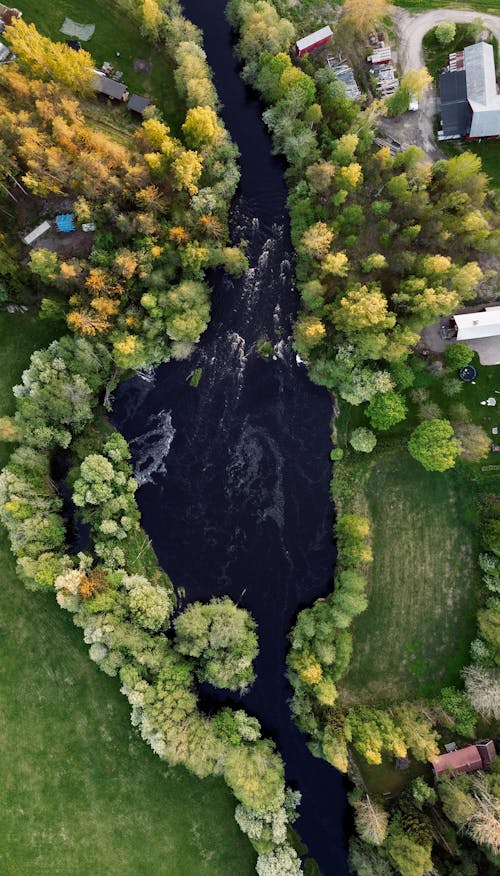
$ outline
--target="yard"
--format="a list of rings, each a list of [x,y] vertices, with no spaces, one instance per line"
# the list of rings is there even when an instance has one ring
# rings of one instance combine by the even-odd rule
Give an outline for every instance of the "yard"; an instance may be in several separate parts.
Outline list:
[[[365,488],[366,500],[372,523],[373,550],[375,558],[369,577],[369,607],[353,624],[354,647],[351,668],[342,683],[342,697],[345,703],[397,700],[437,694],[442,685],[459,683],[459,670],[467,661],[469,644],[474,632],[476,578],[474,540],[467,512],[455,474],[429,474],[402,449],[395,447],[380,451],[370,467]]]
[[[255,854],[233,820],[235,800],[221,780],[198,781],[183,769],[168,769],[131,730],[128,704],[119,691],[119,682],[100,673],[90,660],[80,634],[50,594],[28,593],[17,580],[5,532],[0,528],[0,554],[3,573],[0,594],[0,639],[3,651],[0,666],[0,804],[3,814],[0,841],[0,873],[23,876],[87,876],[91,873],[139,876],[143,873],[182,876],[234,876],[254,873]],[[17,382],[32,350],[47,344],[58,328],[29,314],[0,314],[0,415],[13,412],[12,384]],[[5,464],[10,448],[0,443],[0,465]]]
[[[124,73],[123,80],[130,92],[154,97],[166,120],[175,131],[179,131],[183,118],[183,113],[175,87],[171,64],[164,49],[155,47],[141,35],[136,23],[112,2],[104,4],[101,0],[23,0],[21,5],[24,19],[29,23],[33,22],[41,33],[56,41],[64,41],[68,38],[59,31],[66,16],[77,22],[84,24],[94,23],[96,27],[94,34],[88,42],[83,43],[82,47],[89,51],[99,67],[106,60]],[[151,61],[151,72],[145,75],[134,71],[134,59]],[[116,108],[120,112],[120,107],[113,107],[113,115]]]

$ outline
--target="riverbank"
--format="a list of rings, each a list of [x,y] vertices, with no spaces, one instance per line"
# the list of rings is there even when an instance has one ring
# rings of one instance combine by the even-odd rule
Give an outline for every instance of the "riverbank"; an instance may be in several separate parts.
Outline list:
[[[1,870],[5,873],[69,873],[87,876],[91,872],[113,872],[118,864],[125,876],[139,876],[147,859],[150,873],[162,873],[166,853],[179,876],[220,873],[233,876],[235,866],[244,875],[254,872],[255,854],[233,820],[234,799],[220,780],[199,781],[182,769],[168,769],[131,730],[127,704],[117,689],[116,681],[96,672],[79,632],[57,606],[51,594],[28,593],[16,575],[7,535],[2,531],[0,535],[0,558],[4,575],[0,597],[2,652],[0,699],[2,715],[2,754],[0,774],[0,800],[4,814],[0,851]],[[12,386],[18,382],[33,350],[43,348],[65,328],[38,318],[36,314],[0,314],[0,417],[12,414],[14,405]],[[8,460],[8,445],[2,443],[0,461],[2,467]]]

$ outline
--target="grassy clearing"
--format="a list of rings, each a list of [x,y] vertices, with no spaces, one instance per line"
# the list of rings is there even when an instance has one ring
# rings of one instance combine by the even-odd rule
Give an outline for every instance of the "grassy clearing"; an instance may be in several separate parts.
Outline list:
[[[350,670],[343,682],[343,697],[346,702],[375,702],[436,694],[442,686],[458,682],[460,669],[466,661],[475,623],[475,557],[472,531],[465,514],[460,490],[453,473],[437,475],[427,472],[402,449],[382,450],[370,467],[365,489],[366,499],[372,523],[373,551],[376,558],[369,575],[369,607],[353,624],[354,650]]]
[[[33,22],[41,33],[56,41],[64,41],[68,38],[59,31],[66,16],[77,22],[86,24],[95,23],[96,31],[89,41],[83,45],[92,55],[99,67],[106,59],[124,73],[123,81],[128,85],[129,91],[154,97],[166,120],[178,132],[183,119],[183,110],[176,92],[171,63],[163,50],[155,47],[141,35],[137,24],[111,2],[105,4],[100,0],[23,0],[22,6],[23,16],[28,23]],[[132,66],[135,58],[151,61],[152,65],[151,73],[147,75],[137,73]],[[108,103],[108,115],[120,109]],[[120,57],[116,58],[116,52],[120,52]]]
[[[28,593],[17,579],[4,529],[0,531],[2,586],[0,590],[0,640],[3,652],[0,667],[0,805],[3,815],[0,839],[0,872],[6,876],[86,876],[90,873],[129,876],[206,876],[254,873],[255,854],[233,819],[235,801],[221,780],[198,781],[183,769],[168,769],[136,735],[130,726],[128,705],[119,692],[119,682],[100,673],[90,661],[80,633],[50,595]],[[0,319],[0,416],[13,411],[12,384],[17,382],[32,350],[46,345],[59,329],[29,314],[1,314]],[[0,443],[0,466],[6,462],[10,447]]]

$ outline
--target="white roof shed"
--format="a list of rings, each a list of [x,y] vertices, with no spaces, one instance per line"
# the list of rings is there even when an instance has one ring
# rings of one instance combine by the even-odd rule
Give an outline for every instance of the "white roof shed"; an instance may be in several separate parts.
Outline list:
[[[49,221],[44,221],[27,235],[23,238],[23,242],[27,245],[31,245],[33,243],[50,229],[51,225]]]
[[[495,306],[480,312],[475,312],[462,314],[458,314],[453,317],[458,329],[457,337],[457,341],[464,341],[482,338],[500,336],[500,306]]]

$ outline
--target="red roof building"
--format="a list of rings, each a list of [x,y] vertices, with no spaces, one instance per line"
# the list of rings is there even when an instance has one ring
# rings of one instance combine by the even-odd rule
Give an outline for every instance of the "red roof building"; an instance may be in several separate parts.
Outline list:
[[[458,774],[469,773],[489,767],[496,754],[494,743],[490,740],[483,740],[475,745],[470,745],[463,748],[440,755],[437,760],[432,763],[435,775],[438,777],[445,773]]]
[[[297,54],[301,56],[329,42],[333,34],[332,30],[328,25],[297,41],[295,46]]]

